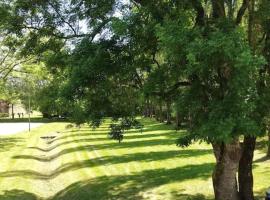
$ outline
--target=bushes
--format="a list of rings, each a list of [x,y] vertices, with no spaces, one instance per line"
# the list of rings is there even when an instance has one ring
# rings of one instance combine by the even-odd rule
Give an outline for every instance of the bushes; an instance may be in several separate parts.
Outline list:
[[[9,116],[9,114],[7,113],[0,113],[0,118],[8,118]]]
[[[110,127],[110,131],[108,135],[109,138],[112,139],[120,141],[118,142],[120,143],[123,139],[125,130],[128,130],[133,128],[136,129],[140,129],[140,130],[142,134],[143,126],[138,120],[137,120],[133,118],[124,118],[120,120],[120,123],[116,124],[111,124]]]

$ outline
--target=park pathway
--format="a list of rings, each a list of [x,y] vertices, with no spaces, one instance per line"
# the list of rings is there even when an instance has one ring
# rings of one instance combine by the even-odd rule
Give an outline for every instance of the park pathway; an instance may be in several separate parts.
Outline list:
[[[27,131],[29,127],[29,124],[27,123],[0,123],[0,136],[7,135],[11,135],[16,134],[20,132]],[[31,123],[31,129],[36,128],[44,124],[45,123]]]

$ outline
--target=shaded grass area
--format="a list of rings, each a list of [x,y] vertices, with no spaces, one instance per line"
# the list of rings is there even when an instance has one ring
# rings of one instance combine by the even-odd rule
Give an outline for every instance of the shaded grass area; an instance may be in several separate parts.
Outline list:
[[[79,199],[85,200],[88,199],[131,199],[129,200],[138,199],[143,199],[144,196],[146,196],[142,191],[150,189],[166,184],[174,182],[184,181],[188,179],[193,179],[199,177],[205,179],[209,178],[209,173],[212,169],[212,164],[203,164],[201,165],[188,165],[183,167],[175,168],[167,170],[160,169],[154,170],[146,170],[139,174],[132,175],[114,176],[109,178],[104,176],[84,182],[78,182],[73,184],[64,190],[59,192],[52,199],[58,200],[70,199],[74,199],[78,198],[78,189],[79,191]],[[183,194],[180,189],[180,191],[174,191],[171,194],[171,198],[174,199],[181,196],[190,198],[194,195]],[[162,199],[162,192],[160,196]]]
[[[24,140],[22,138],[18,137],[8,138],[9,137],[5,138],[1,138],[0,136],[0,152],[9,151],[15,146],[20,146],[21,144]]]
[[[34,195],[34,194],[26,192],[23,190],[19,190],[13,189],[15,190],[5,191],[4,190],[3,195],[0,195],[0,199],[3,200],[11,200],[15,199],[14,200],[18,199],[23,200],[37,200],[37,196]]]
[[[0,159],[3,158],[0,167],[0,200],[15,200],[19,199],[36,200],[57,200],[122,199],[133,200],[140,199],[167,199],[194,200],[213,199],[213,191],[211,179],[211,175],[214,165],[214,159],[210,145],[204,144],[195,144],[186,149],[176,148],[175,141],[183,131],[176,132],[172,127],[158,123],[149,119],[142,119],[145,126],[143,133],[132,129],[125,135],[124,142],[120,144],[116,141],[110,140],[107,137],[109,123],[107,122],[99,128],[94,130],[86,126],[79,129],[65,129],[67,123],[56,122],[47,124],[34,130],[31,134],[24,134],[0,138],[0,145],[4,145],[0,153]],[[255,180],[262,180],[267,168],[265,163],[258,163],[255,169]],[[258,196],[262,196],[269,182],[267,178],[263,183],[255,182],[255,191]],[[262,152],[259,149],[256,153],[256,159],[260,158]],[[45,137],[52,139],[41,139]]]
[[[60,122],[65,122],[68,120],[66,119],[60,119],[54,118],[56,119],[51,119],[39,117],[31,117],[31,123],[43,123]],[[0,118],[0,123],[28,123],[29,121],[30,120],[26,117],[22,118],[17,118],[13,119],[9,118]]]

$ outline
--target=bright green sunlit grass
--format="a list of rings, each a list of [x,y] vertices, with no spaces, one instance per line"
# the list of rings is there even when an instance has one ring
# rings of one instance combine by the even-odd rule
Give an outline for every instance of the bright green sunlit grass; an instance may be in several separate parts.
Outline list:
[[[195,144],[184,150],[175,146],[175,139],[184,132],[172,130],[167,126],[148,119],[144,119],[145,129],[142,134],[134,130],[129,131],[121,144],[107,138],[108,128],[108,123],[95,130],[85,127],[78,129],[65,129],[66,123],[49,123],[34,130],[30,133],[17,134],[11,137],[0,137],[0,148],[0,200],[33,200],[38,199],[61,200],[76,200],[123,199],[127,200],[148,199],[154,200],[193,199],[213,199],[213,191],[211,179],[211,173],[213,169],[214,163],[211,147],[206,144]],[[255,175],[255,189],[256,195],[263,196],[265,189],[270,186],[270,166],[268,161],[259,161],[255,163],[254,171]],[[265,150],[261,147],[256,153],[255,160],[262,158]],[[57,136],[53,139],[42,139],[41,136]]]

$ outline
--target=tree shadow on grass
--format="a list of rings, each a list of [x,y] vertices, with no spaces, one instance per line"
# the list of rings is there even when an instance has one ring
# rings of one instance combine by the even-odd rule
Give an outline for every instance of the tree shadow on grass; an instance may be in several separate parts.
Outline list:
[[[47,123],[60,122],[58,123],[65,122],[63,123],[69,122],[68,120],[64,119],[54,119],[38,118],[31,118],[31,123]],[[0,123],[28,123],[29,118],[18,118],[14,119],[6,118],[1,118],[0,121]]]
[[[49,152],[60,147],[64,145],[67,145],[72,143],[89,142],[98,142],[103,141],[108,143],[109,142],[115,144],[113,143],[117,143],[117,142],[113,140],[109,140],[109,139],[104,137],[86,138],[89,137],[89,134],[82,134],[78,135],[73,135],[74,138],[78,138],[80,139],[75,139],[62,142],[60,142],[54,145],[47,148],[31,147],[29,147],[27,148],[34,149],[44,152]],[[167,137],[167,139],[174,139],[173,137],[177,138],[177,137],[174,132],[170,131],[172,132],[160,133],[161,134],[156,133],[148,134],[144,134],[138,133],[138,135],[134,135],[134,134],[125,136],[125,140],[122,143],[122,144],[130,142],[132,142],[128,140],[135,139],[153,138],[158,137]],[[51,144],[60,139],[55,139],[50,142],[50,144]],[[81,139],[82,136],[87,136],[82,138]],[[174,140],[173,140],[174,142],[176,141]]]
[[[116,142],[112,143],[103,144],[83,145],[81,146],[68,148],[64,149],[57,153],[45,159],[45,161],[51,161],[56,159],[61,156],[75,152],[86,151],[101,150],[108,149],[106,150],[115,149],[121,149],[125,148],[130,149],[130,148],[149,147],[157,146],[170,145],[175,145],[175,140],[173,139],[154,139],[150,140],[134,141],[129,141],[121,143],[120,144]],[[42,151],[46,151],[46,149],[42,149]],[[18,156],[13,157],[16,158],[18,158]],[[27,156],[26,154],[25,159]]]
[[[267,150],[268,141],[263,139],[262,139],[256,142],[256,149],[261,151],[266,152]]]
[[[173,134],[179,133],[174,130],[173,126],[168,125],[160,123],[154,123],[154,121],[148,120],[147,121],[143,121],[144,127],[142,132],[139,130],[134,129],[126,131],[125,135],[125,139],[128,139],[137,138],[135,135],[129,136],[129,134],[134,133],[138,133],[137,137],[139,138],[146,137],[144,138],[148,137],[149,134],[147,134],[148,132],[159,131],[170,131],[170,133],[175,133]],[[89,127],[85,128],[86,127],[76,130],[71,130],[66,132],[66,133],[69,132],[75,133],[75,134],[67,135],[62,136],[55,139],[50,142],[53,143],[57,141],[66,139],[70,137],[82,137],[92,135],[99,136],[97,135],[103,136],[108,134],[110,130],[109,127],[103,127],[102,125],[102,127],[95,129],[93,129]],[[80,134],[76,134],[77,133],[75,132],[80,132]],[[165,134],[169,134],[167,133],[162,133]]]
[[[29,148],[38,150],[44,153],[49,152],[63,145],[66,145],[71,143],[90,142],[99,142],[106,141],[106,143],[99,144],[95,144],[83,145],[64,149],[53,155],[46,157],[41,157],[29,155],[20,155],[13,157],[16,159],[32,159],[37,160],[43,162],[47,162],[52,161],[64,155],[71,153],[82,151],[104,150],[104,149],[108,150],[113,149],[121,149],[125,148],[129,149],[133,148],[146,147],[162,146],[175,145],[175,138],[178,136],[175,136],[175,131],[170,131],[165,133],[159,133],[139,134],[135,136],[131,135],[127,136],[127,139],[123,142],[119,144],[119,143],[115,141],[111,141],[107,138],[102,137],[94,138],[83,138],[75,139],[56,144],[47,148],[29,147]],[[210,149],[206,151],[211,152]],[[179,152],[181,150],[179,147]]]
[[[213,163],[205,163],[207,164],[195,165],[188,165],[171,169],[166,169],[146,170],[141,173],[133,175],[129,175],[127,180],[139,179],[141,181],[146,181],[147,178],[147,182],[155,182],[155,184],[159,183],[159,185],[172,182],[179,181],[183,181],[187,179],[195,179],[199,178],[203,179],[208,179],[213,169],[214,165]],[[4,178],[5,177],[21,177],[30,179],[45,180],[49,180],[54,178],[61,174],[71,170],[75,170],[74,168],[78,169],[82,168],[91,167],[89,166],[82,166],[88,164],[86,160],[86,163],[77,163],[75,167],[75,165],[68,166],[70,165],[65,166],[65,165],[59,168],[50,174],[45,174],[32,170],[19,170],[4,172],[0,174],[0,177]],[[90,163],[93,164],[93,162]]]
[[[101,150],[99,149],[110,148],[125,148],[142,147],[154,145],[174,145],[180,133],[173,130],[167,130],[166,132],[156,133],[140,133],[140,131],[134,132],[138,134],[135,134],[129,135],[127,132],[124,139],[120,144],[116,141],[112,140],[112,142],[108,144],[95,144],[95,148]],[[110,140],[110,139],[104,137],[103,139],[101,138],[97,139],[96,141],[106,141]],[[88,140],[91,141],[95,141],[95,139],[96,138],[92,138]],[[86,141],[87,139],[87,138],[83,140],[81,141]],[[159,138],[161,137],[166,137],[164,138]],[[84,136],[88,136],[90,135],[86,135]]]
[[[126,134],[123,142],[127,141],[131,139],[139,139],[155,137],[164,137],[173,139],[174,138],[178,138],[179,134],[181,134],[182,133],[171,130],[167,130],[166,132],[160,131],[160,133],[150,133],[144,134],[144,132],[142,133],[138,132],[138,131],[133,133],[138,133],[136,134],[130,134],[128,133]]]
[[[142,173],[137,174],[128,176],[131,180],[133,178],[137,179],[139,177],[142,179],[149,179],[148,182],[154,180],[160,183],[160,185],[164,184],[168,182],[182,181],[188,179],[209,178],[214,166],[214,163],[205,163],[207,164],[195,165],[188,165],[181,167],[170,169],[147,170]],[[56,170],[51,174],[45,174],[32,170],[18,170],[5,172],[1,173],[0,177],[22,177],[30,179],[43,180],[49,180],[54,178],[61,174],[71,170],[75,167],[78,169],[82,168],[82,163],[77,163],[76,166],[65,165],[61,167]],[[90,167],[89,165],[83,167]]]
[[[49,142],[51,144],[52,144],[58,141],[64,140],[68,138],[81,137],[79,138],[84,137],[90,137],[88,136],[93,135],[97,136],[102,135],[102,136],[107,135],[109,131],[104,131],[94,132],[90,130],[85,130],[85,129],[83,130],[74,130],[62,132],[63,133],[65,133],[66,135],[61,136],[54,139]],[[71,134],[67,134],[68,133],[72,133]]]
[[[270,158],[266,156],[265,156],[263,157],[262,157],[254,161],[254,163],[258,163],[265,162],[270,160]]]
[[[84,168],[112,165],[117,164],[133,162],[144,162],[161,161],[166,159],[177,158],[186,158],[206,155],[212,153],[212,150],[183,150],[179,151],[164,151],[156,152],[140,153],[130,154],[115,156],[109,156],[99,157],[91,159],[83,160],[79,162],[70,162],[62,165],[49,174],[43,174],[36,171],[28,170],[23,170],[9,171],[0,173],[0,177],[23,177],[33,179],[38,179],[42,180],[51,179],[56,177],[63,173],[70,171],[78,170]],[[15,157],[18,159],[31,159],[36,160],[42,162],[50,162],[45,158],[36,157],[29,155],[30,156],[25,155]]]
[[[192,179],[207,179],[211,177],[211,172],[213,168],[212,162],[207,164],[195,165],[187,165],[187,166],[170,169],[166,169],[146,170],[141,173],[132,175],[114,176],[104,176],[93,179],[83,182],[78,182],[71,185],[67,188],[55,195],[51,200],[69,200],[78,199],[82,200],[97,199],[109,199],[126,200],[143,199],[143,195],[142,192],[147,191],[166,184],[170,183],[179,182]],[[171,199],[185,199],[180,197],[185,197],[196,198],[196,196],[181,194],[176,192],[170,194],[176,196]],[[163,194],[159,194],[162,196]]]
[[[269,185],[269,188],[264,188],[258,191],[256,191],[254,192],[255,196],[255,200],[264,200],[266,195],[266,191],[268,191],[270,187]]]
[[[209,154],[213,153],[211,152],[213,151],[209,149],[195,150],[191,150],[184,149],[186,150],[161,151],[156,152],[138,153],[128,154],[116,156],[106,156],[94,158],[79,162],[71,162],[61,166],[60,168],[63,170],[69,166],[70,170],[74,170],[78,169],[83,166],[84,167],[93,167],[105,165],[110,164],[116,164],[132,162],[134,161],[139,162],[145,162],[160,161],[173,158],[187,158],[201,156]],[[19,155],[12,158],[17,159],[30,159],[42,162],[48,162],[52,161],[52,157],[43,157],[28,155]],[[64,170],[64,171],[68,171],[69,170]],[[0,176],[2,175],[0,172]]]
[[[174,200],[176,199],[183,200],[183,199],[188,200],[207,200],[212,199],[210,200],[214,199],[210,197],[206,197],[205,195],[199,193],[197,194],[186,194],[182,192],[186,192],[182,190],[183,191],[179,190],[181,191],[173,191],[170,193]]]
[[[24,139],[17,137],[0,137],[0,152],[9,151],[10,151],[10,149],[16,146],[20,146],[20,145],[24,140]]]
[[[33,149],[43,152],[49,152],[58,148],[64,145],[68,145],[68,144],[84,142],[89,142],[104,141],[108,142],[108,139],[104,138],[100,138],[99,137],[95,138],[84,138],[71,140],[62,142],[63,143],[59,143],[46,148],[34,147],[28,147],[29,149]],[[51,143],[50,141],[49,144]]]
[[[4,191],[4,194],[0,195],[0,200],[38,200],[38,198],[33,194],[26,192],[22,190],[12,190],[8,191]]]

